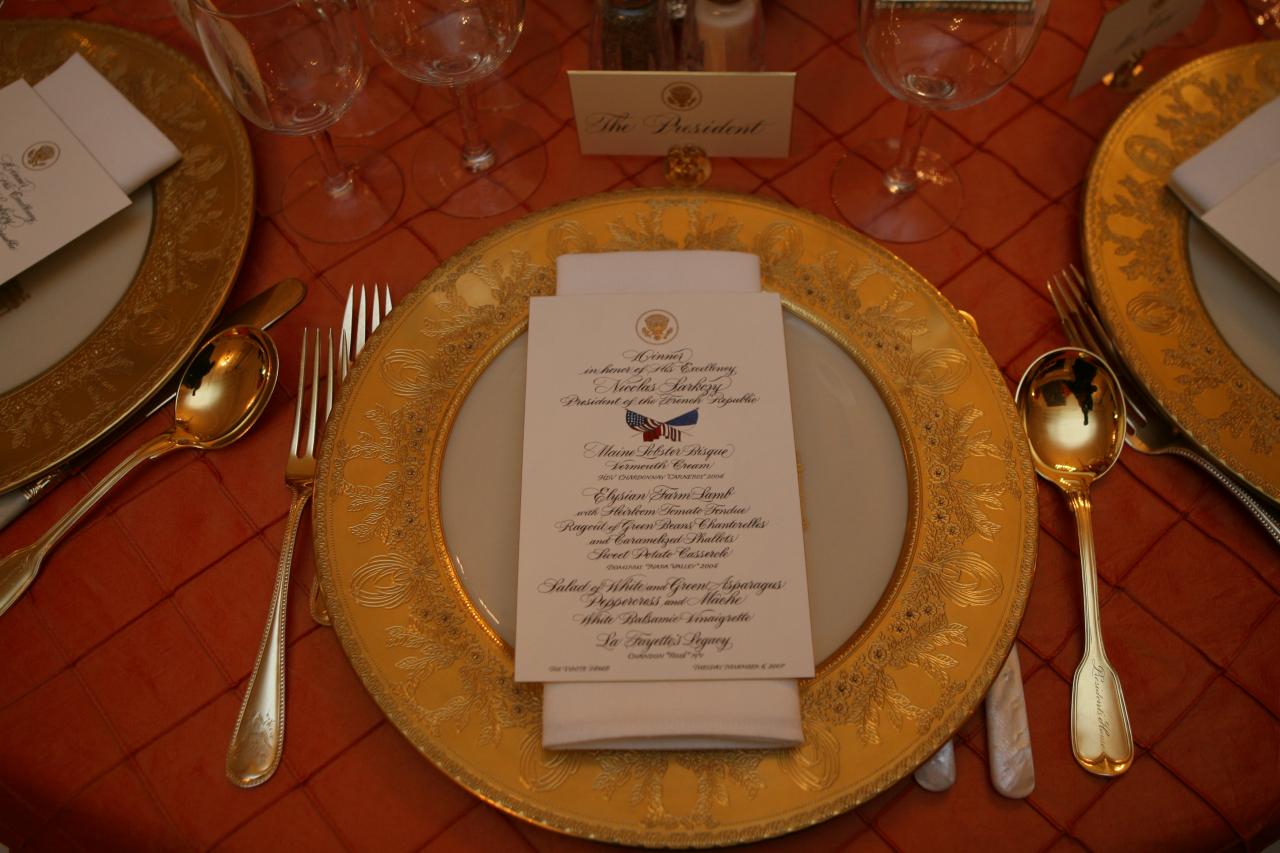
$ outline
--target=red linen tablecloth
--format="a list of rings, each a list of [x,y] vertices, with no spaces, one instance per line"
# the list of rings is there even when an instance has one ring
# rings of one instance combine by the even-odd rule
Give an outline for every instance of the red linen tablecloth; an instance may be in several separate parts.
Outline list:
[[[223,778],[225,748],[260,637],[288,503],[282,477],[301,327],[334,324],[350,283],[386,279],[400,298],[441,261],[502,223],[568,198],[663,181],[658,160],[580,156],[564,75],[516,114],[548,140],[549,174],[526,208],[491,220],[461,221],[427,210],[410,189],[393,224],[358,244],[313,244],[288,232],[273,204],[282,176],[311,150],[307,142],[250,129],[260,184],[257,223],[232,304],[287,276],[301,276],[311,288],[306,303],[276,329],[286,377],[261,426],[237,446],[208,455],[179,454],[149,466],[119,488],[52,556],[32,590],[0,621],[0,842],[16,849],[53,850],[569,851],[596,847],[511,819],[475,799],[422,758],[382,716],[349,666],[332,632],[310,621],[305,596],[315,570],[306,548],[295,570],[290,610],[288,730],[284,763],[270,784],[245,793]],[[1127,695],[1139,755],[1128,775],[1109,781],[1088,775],[1072,761],[1068,735],[1069,683],[1081,651],[1078,565],[1073,523],[1059,494],[1042,484],[1039,568],[1020,636],[1037,776],[1036,790],[1025,802],[1000,798],[988,783],[982,720],[966,723],[957,746],[958,783],[946,794],[926,793],[908,780],[845,816],[761,846],[773,850],[1176,850],[1259,849],[1280,835],[1280,552],[1223,491],[1183,462],[1128,453],[1095,494],[1105,637]],[[1099,88],[1071,101],[1066,97],[1101,11],[1102,0],[1058,0],[1030,62],[1004,92],[976,108],[939,116],[925,138],[957,164],[968,194],[958,227],[927,244],[891,247],[978,320],[986,344],[1012,384],[1036,353],[1065,343],[1042,284],[1049,275],[1081,257],[1077,227],[1085,171],[1095,145],[1131,97]],[[767,4],[768,66],[799,71],[793,154],[788,160],[716,161],[710,187],[763,194],[840,220],[827,194],[831,170],[851,140],[897,132],[903,113],[859,60],[853,0],[776,0]],[[199,49],[173,18],[149,22],[122,16],[108,0],[6,0],[0,17],[69,16],[141,29],[198,58]],[[167,426],[160,415],[0,535],[0,554],[29,542],[138,442]],[[540,0],[529,5],[528,21],[560,43],[564,67],[586,67],[590,2]],[[439,95],[400,83],[415,111],[366,142],[392,154],[407,175],[415,133],[448,109]],[[1255,38],[1237,0],[1209,0],[1219,20],[1216,34],[1184,58]]]

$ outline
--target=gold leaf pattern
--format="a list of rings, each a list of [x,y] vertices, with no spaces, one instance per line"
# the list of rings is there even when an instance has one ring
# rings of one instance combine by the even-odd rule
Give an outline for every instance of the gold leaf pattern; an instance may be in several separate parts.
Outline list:
[[[27,480],[59,463],[101,435],[153,393],[193,351],[233,284],[253,220],[253,167],[241,119],[216,90],[216,85],[187,58],[143,35],[87,21],[6,21],[0,22],[0,87],[20,78],[41,79],[78,51],[182,150],[183,159],[153,181],[154,231],[133,283],[93,334],[66,357],[34,380],[0,396],[0,491]]]
[[[1012,639],[1016,618],[994,630],[990,618],[1019,611],[1028,589],[1035,544],[1035,488],[1030,464],[1002,378],[988,361],[975,381],[976,339],[928,285],[869,243],[852,254],[824,238],[821,253],[807,245],[818,219],[768,203],[715,194],[639,191],[619,196],[616,214],[604,215],[611,203],[591,199],[540,215],[545,249],[488,252],[484,240],[442,268],[397,309],[376,360],[359,365],[333,418],[339,433],[322,465],[317,490],[317,553],[337,630],[362,677],[393,720],[448,772],[519,814],[560,829],[626,842],[696,845],[762,838],[831,813],[832,802],[858,802],[926,758],[979,697]],[[453,412],[490,357],[522,330],[529,296],[554,290],[554,258],[565,251],[653,250],[678,246],[756,251],[766,285],[841,343],[878,387],[905,441],[914,525],[887,609],[800,689],[806,744],[793,750],[547,752],[540,747],[541,688],[513,682],[510,653],[464,596],[441,537],[439,472]],[[908,730],[915,744],[872,783],[846,788],[861,751],[899,745]],[[368,601],[335,587],[331,552],[338,537],[367,555],[355,565]],[[450,743],[491,768],[499,755],[510,755],[510,783],[492,789]],[[732,826],[724,818],[786,801],[788,817]],[[969,350],[919,344],[941,319]],[[400,409],[356,403],[365,382],[393,394]],[[976,380],[1000,396],[980,406],[967,399]],[[382,638],[354,628],[377,612]],[[971,615],[984,609],[993,615],[980,617],[982,645],[974,645]],[[405,339],[414,341],[411,361],[399,355]],[[607,825],[587,815],[628,815]],[[395,673],[369,662],[389,658]],[[739,212],[766,211],[748,222]]]
[[[1280,498],[1280,396],[1270,390],[1231,352],[1204,309],[1191,276],[1186,248],[1187,211],[1165,187],[1172,168],[1209,144],[1279,92],[1280,48],[1266,43],[1236,48],[1196,60],[1158,83],[1116,121],[1095,156],[1086,194],[1084,238],[1094,294],[1100,311],[1125,362],[1190,437],[1247,480]]]

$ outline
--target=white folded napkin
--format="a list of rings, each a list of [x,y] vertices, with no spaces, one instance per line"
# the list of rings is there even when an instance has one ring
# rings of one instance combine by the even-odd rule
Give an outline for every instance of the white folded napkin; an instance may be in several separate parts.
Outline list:
[[[182,154],[150,120],[132,105],[116,88],[79,54],[75,54],[33,88],[127,195],[178,161]]]
[[[1280,97],[1260,108],[1215,142],[1174,169],[1169,180],[1170,190],[1229,247],[1274,285],[1280,280],[1280,241],[1275,240],[1275,222],[1280,216]]]
[[[803,741],[797,681],[793,679],[545,683],[543,697],[543,746],[548,749],[694,749],[777,748],[798,745]],[[557,262],[557,292],[561,294],[699,292],[756,292],[760,290],[759,260],[754,254],[711,251],[656,251],[561,255]]]

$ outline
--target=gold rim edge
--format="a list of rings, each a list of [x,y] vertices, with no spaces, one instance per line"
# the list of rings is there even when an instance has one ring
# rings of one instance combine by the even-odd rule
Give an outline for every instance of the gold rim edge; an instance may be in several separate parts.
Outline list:
[[[84,364],[95,360],[93,353],[110,349],[112,340],[127,336],[127,319],[145,316],[147,307],[183,302],[189,292],[175,289],[168,293],[168,303],[161,289],[172,271],[166,253],[181,235],[179,193],[180,165],[154,180],[155,209],[152,235],[132,285],[95,331],[46,372],[0,396],[0,409],[11,407],[21,410],[36,410],[47,395],[92,378],[100,383],[115,381],[128,385],[130,391],[107,403],[109,414],[100,418],[69,417],[59,409],[68,424],[91,422],[97,425],[38,454],[0,468],[0,491],[19,485],[64,462],[124,421],[142,402],[149,398],[193,353],[228,296],[246,254],[253,219],[255,180],[251,150],[241,120],[210,78],[187,57],[151,36],[103,23],[61,19],[0,20],[0,29],[52,34],[53,39],[80,31],[105,37],[100,45],[86,44],[104,51],[123,43],[163,58],[169,68],[182,72],[185,81],[207,93],[208,117],[218,118],[223,138],[218,141],[229,143],[235,193],[242,203],[229,213],[231,218],[218,226],[231,246],[229,252],[219,245],[219,270],[206,276],[215,284],[202,292],[202,300],[185,309],[191,320],[172,337],[186,341],[180,346],[171,343],[163,352],[135,351],[133,356],[156,356],[146,370],[117,375],[86,377]],[[196,138],[195,132],[174,133],[171,126],[167,132],[185,150]],[[137,104],[143,112],[154,111],[151,104]],[[162,125],[165,120],[153,114],[148,117]],[[230,198],[217,199],[225,206]]]
[[[1134,322],[1110,286],[1098,286],[1110,282],[1106,262],[1115,250],[1104,237],[1107,216],[1101,207],[1116,187],[1104,185],[1107,171],[1122,154],[1124,145],[1138,134],[1136,124],[1157,111],[1157,104],[1198,74],[1220,68],[1246,70],[1249,63],[1268,56],[1280,56],[1280,43],[1262,42],[1228,48],[1187,63],[1160,80],[1128,105],[1111,125],[1090,162],[1082,213],[1084,261],[1099,313],[1128,367],[1151,393],[1157,404],[1199,449],[1235,475],[1280,501],[1280,475],[1251,468],[1232,445],[1244,439],[1226,437],[1196,409],[1194,401],[1181,399],[1169,386],[1180,379],[1162,375],[1147,356],[1138,333],[1152,337],[1151,348],[1164,348],[1177,343],[1169,340],[1158,342],[1157,334],[1135,329]],[[1155,208],[1153,228],[1165,228],[1165,245],[1176,249],[1166,256],[1171,294],[1179,299],[1180,318],[1191,325],[1187,334],[1209,342],[1228,364],[1229,373],[1244,377],[1249,387],[1243,393],[1256,399],[1270,399],[1273,409],[1280,409],[1280,399],[1233,351],[1209,316],[1193,279],[1187,248],[1188,213],[1180,203],[1171,216]],[[1191,369],[1184,372],[1197,385],[1207,382],[1220,385],[1211,375]],[[1148,280],[1134,298],[1156,293]],[[1130,164],[1124,172],[1129,176],[1141,170]],[[1167,180],[1167,173],[1156,177],[1162,187]],[[1213,133],[1215,138],[1230,127],[1220,127]],[[1123,179],[1109,179],[1116,185]]]
[[[940,747],[978,703],[1007,655],[1021,620],[1034,573],[1037,525],[1035,481],[1024,440],[1013,444],[1014,479],[1020,482],[1021,503],[1014,507],[1022,521],[1018,564],[1012,572],[1014,587],[1005,621],[992,641],[991,650],[961,696],[950,702],[950,709],[912,751],[862,785],[829,802],[770,821],[727,830],[665,833],[625,830],[604,824],[590,825],[565,819],[563,815],[510,799],[502,790],[458,761],[416,729],[412,714],[394,697],[369,690],[391,720],[427,758],[483,800],[518,817],[553,830],[582,837],[659,847],[724,845],[771,837],[814,824],[843,812],[890,786]],[[433,283],[449,276],[488,246],[539,217],[550,217],[612,200],[640,199],[645,196],[694,198],[756,205],[854,237],[855,243],[864,239],[820,216],[777,203],[729,193],[695,193],[641,189],[606,194],[565,203],[506,225],[446,261],[425,280]],[[327,490],[317,490],[316,539],[321,581],[332,604],[335,628],[353,665],[368,687],[377,674],[359,636],[355,635],[329,563],[330,551],[328,524],[331,503]],[[949,319],[950,331],[966,340],[986,380],[996,389],[1005,421],[1016,437],[1022,436],[1004,379],[976,335],[939,293],[910,267],[882,248],[865,240],[863,248],[917,280],[934,305]],[[320,479],[325,482],[332,476],[330,438],[326,438],[320,463]],[[344,419],[351,395],[344,389],[333,417]],[[359,364],[347,387],[353,389],[370,362]],[[406,301],[411,303],[426,293],[425,283]],[[386,323],[377,335],[390,334]]]

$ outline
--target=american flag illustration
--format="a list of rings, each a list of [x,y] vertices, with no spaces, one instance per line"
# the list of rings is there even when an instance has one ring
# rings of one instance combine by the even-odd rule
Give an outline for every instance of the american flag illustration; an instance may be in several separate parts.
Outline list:
[[[673,441],[681,441],[681,431],[676,427],[687,427],[695,425],[698,420],[698,409],[693,410],[664,422],[658,421],[640,414],[628,409],[626,413],[626,423],[630,428],[643,434],[643,441],[648,442],[653,441],[661,437],[665,437]]]

